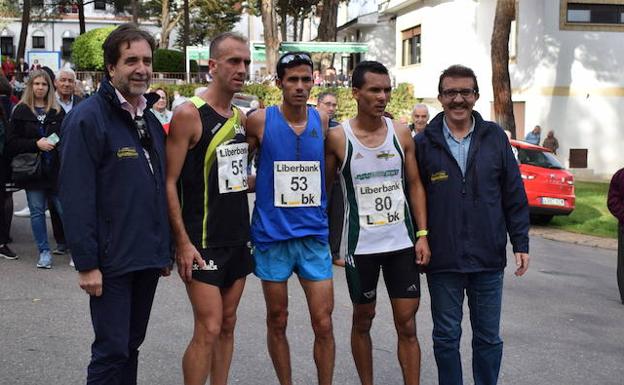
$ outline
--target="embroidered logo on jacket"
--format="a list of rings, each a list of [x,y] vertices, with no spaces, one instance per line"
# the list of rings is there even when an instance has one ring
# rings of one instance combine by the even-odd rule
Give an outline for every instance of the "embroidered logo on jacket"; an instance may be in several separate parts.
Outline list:
[[[133,147],[123,147],[119,149],[118,149],[116,154],[118,159],[122,159],[129,158],[134,159],[138,158],[138,154],[135,148]]]
[[[448,175],[446,171],[439,171],[431,175],[430,179],[432,183],[436,183],[448,180]]]

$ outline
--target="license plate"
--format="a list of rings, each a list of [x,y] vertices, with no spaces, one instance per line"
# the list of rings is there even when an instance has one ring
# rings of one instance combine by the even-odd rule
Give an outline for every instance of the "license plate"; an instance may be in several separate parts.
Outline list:
[[[565,206],[565,200],[563,199],[558,198],[542,197],[541,199],[541,203],[544,205],[557,206]]]

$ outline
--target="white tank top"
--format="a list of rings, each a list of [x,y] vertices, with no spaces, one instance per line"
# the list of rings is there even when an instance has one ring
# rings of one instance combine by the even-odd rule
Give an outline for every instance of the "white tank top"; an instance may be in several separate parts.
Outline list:
[[[405,194],[404,161],[404,154],[391,120],[384,117],[387,128],[387,134],[383,143],[375,148],[366,147],[355,136],[348,120],[342,123],[346,137],[345,146],[345,158],[340,170],[340,179],[344,195],[345,208],[343,222],[343,232],[341,240],[341,257],[347,257],[357,254],[373,254],[389,252],[408,248],[414,245],[414,230],[408,202]]]

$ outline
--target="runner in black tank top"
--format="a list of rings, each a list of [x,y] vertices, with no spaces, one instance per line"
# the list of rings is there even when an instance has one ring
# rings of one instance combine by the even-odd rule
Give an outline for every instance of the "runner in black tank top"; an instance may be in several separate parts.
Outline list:
[[[246,276],[254,269],[249,246],[249,211],[247,197],[247,170],[248,148],[244,132],[245,115],[231,104],[234,94],[241,91],[248,71],[250,52],[247,40],[240,35],[228,32],[214,37],[210,47],[209,71],[214,79],[206,91],[175,109],[167,142],[167,190],[170,222],[176,245],[176,259],[179,274],[185,283],[189,299],[193,308],[194,332],[182,360],[185,385],[206,384],[209,375],[211,385],[226,385],[234,344],[234,333],[237,309],[245,284]]]
[[[199,142],[188,151],[178,184],[178,192],[180,199],[184,224],[192,243],[199,249],[246,245],[249,240],[249,212],[246,186],[236,191],[220,194],[219,183],[217,151],[218,146],[245,143],[245,134],[240,122],[240,111],[233,107],[233,117],[228,119],[220,115],[199,97],[195,97],[190,99],[198,109],[202,125],[202,133]]]

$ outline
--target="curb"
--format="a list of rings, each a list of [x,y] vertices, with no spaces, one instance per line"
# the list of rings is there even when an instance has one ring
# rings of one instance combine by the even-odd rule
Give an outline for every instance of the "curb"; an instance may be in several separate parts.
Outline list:
[[[593,247],[617,251],[618,245],[618,240],[616,239],[606,238],[582,234],[565,231],[544,226],[531,226],[529,233],[530,236],[538,236],[547,239],[562,242],[571,243],[584,246]]]

